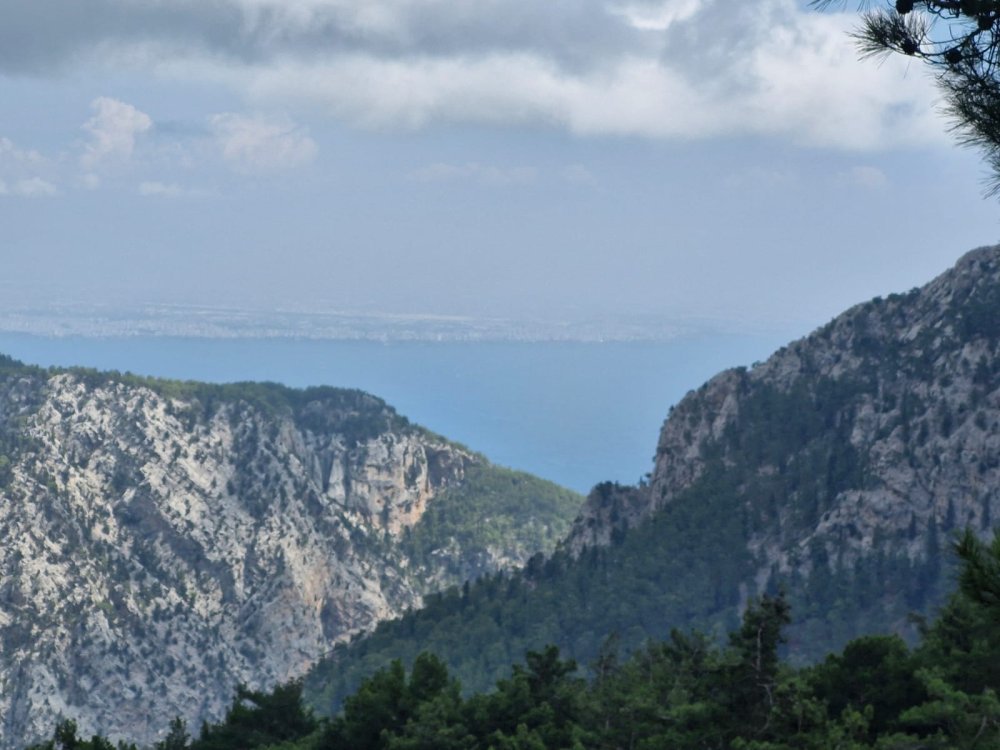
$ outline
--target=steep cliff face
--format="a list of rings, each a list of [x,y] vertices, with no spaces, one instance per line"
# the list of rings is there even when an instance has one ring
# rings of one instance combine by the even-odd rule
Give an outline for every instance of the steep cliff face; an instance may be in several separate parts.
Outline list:
[[[622,648],[639,648],[649,639],[666,639],[674,628],[720,635],[736,627],[749,597],[784,589],[793,610],[787,645],[793,660],[817,659],[865,632],[914,634],[910,613],[928,616],[951,588],[949,543],[952,531],[969,527],[985,535],[1000,519],[1000,247],[976,250],[924,288],[859,305],[753,368],[725,371],[685,397],[667,416],[649,480],[637,486],[597,485],[559,550],[547,560],[534,559],[516,575],[483,580],[459,597],[431,598],[423,609],[388,623],[316,666],[307,685],[317,706],[333,711],[360,681],[395,655],[413,656],[427,647],[441,656],[466,687],[485,690],[526,652],[554,643],[580,663],[594,663],[606,634],[615,633]]]
[[[725,371],[688,395],[671,412],[662,429],[649,485],[592,494],[565,545],[577,554],[587,546],[607,544],[613,533],[640,525],[676,501],[708,475],[731,477],[735,512],[742,516],[746,546],[755,561],[757,587],[765,587],[774,574],[807,576],[820,559],[833,568],[847,569],[877,553],[903,555],[913,563],[927,557],[929,539],[947,540],[947,532],[965,525],[986,532],[1000,515],[1000,248],[993,246],[968,253],[956,266],[923,288],[858,305],[809,336],[787,346],[754,368]]]
[[[264,687],[299,675],[336,643],[420,603],[426,591],[463,580],[455,571],[488,571],[527,559],[539,545],[484,544],[472,533],[460,543],[431,535],[424,547],[447,547],[414,563],[406,541],[437,498],[445,493],[461,502],[467,474],[496,472],[482,457],[409,424],[378,399],[359,392],[319,389],[302,392],[260,385],[212,386],[158,382],[81,371],[48,372],[6,361],[0,381],[0,746],[15,747],[49,732],[57,715],[76,718],[83,732],[99,731],[149,741],[177,714],[193,722],[220,715],[238,682]],[[565,532],[574,503],[569,492],[556,505],[536,512],[543,548]]]

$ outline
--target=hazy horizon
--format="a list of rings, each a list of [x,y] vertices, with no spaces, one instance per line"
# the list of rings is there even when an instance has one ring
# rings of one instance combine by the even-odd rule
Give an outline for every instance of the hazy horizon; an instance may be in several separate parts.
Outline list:
[[[358,6],[338,0],[224,0],[215,4],[137,2],[41,0],[0,10],[0,199],[2,292],[9,305],[25,307],[177,305],[533,321],[542,326],[605,325],[618,320],[711,321],[721,330],[809,331],[852,303],[926,282],[971,248],[1000,240],[995,203],[983,199],[979,155],[953,145],[931,79],[908,61],[861,62],[847,33],[858,20],[852,11],[820,13],[795,0],[761,0],[736,7],[718,0],[596,0],[584,3],[495,0],[469,12],[449,0],[378,0]],[[928,190],[950,197],[947,217],[921,214]]]

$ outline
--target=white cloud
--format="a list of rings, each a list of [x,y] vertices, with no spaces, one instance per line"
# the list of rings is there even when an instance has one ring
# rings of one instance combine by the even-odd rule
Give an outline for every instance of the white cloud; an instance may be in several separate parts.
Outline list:
[[[286,118],[274,119],[259,117],[250,117],[233,113],[224,113],[211,116],[209,123],[224,159],[240,171],[254,172],[261,171],[273,171],[298,167],[312,161],[316,156],[318,150],[316,144],[305,131]]]
[[[36,150],[18,148],[9,138],[0,136],[0,194],[25,197],[41,197],[55,195],[58,191],[51,181],[42,177],[53,171],[51,162]]]
[[[57,191],[56,187],[51,183],[39,177],[27,178],[29,179],[19,180],[15,185],[13,191],[14,194],[26,197],[46,197],[55,195]]]
[[[41,178],[36,177],[19,180],[10,185],[3,180],[0,180],[0,196],[13,196],[33,198],[34,197],[49,197],[57,194],[57,188],[51,183]]]
[[[702,0],[638,0],[634,2],[627,2],[610,6],[611,12],[621,16],[637,29],[652,31],[664,31],[677,22],[688,20],[698,11],[703,4]]]
[[[60,26],[59,14],[48,14],[49,35],[39,14],[11,13],[12,39],[52,38],[45,50],[13,50],[7,57],[33,61],[41,69],[80,59],[148,68],[185,79],[222,82],[255,98],[262,108],[318,105],[333,117],[362,127],[416,128],[439,122],[547,126],[582,135],[685,139],[748,135],[791,139],[799,143],[858,150],[947,142],[946,131],[934,110],[934,82],[915,64],[895,58],[882,65],[860,61],[849,31],[859,23],[855,12],[817,13],[798,0],[545,0],[364,0],[218,0],[212,3],[152,3],[94,0],[79,29]],[[242,170],[274,169],[308,162],[315,153],[315,142],[289,123],[227,114],[212,120],[225,157]],[[136,135],[150,128],[149,116],[113,99],[102,99],[87,127],[94,137],[84,158],[90,164],[131,153]]]
[[[91,136],[80,159],[81,164],[86,168],[93,169],[107,162],[125,162],[130,159],[135,148],[137,136],[150,130],[153,124],[152,119],[132,105],[109,97],[101,97],[91,101],[91,107],[95,114],[82,126]]]
[[[745,135],[785,137],[804,144],[863,150],[947,141],[934,106],[933,84],[926,76],[906,73],[903,61],[891,60],[881,66],[860,62],[847,32],[857,20],[847,15],[822,15],[797,11],[789,0],[768,0],[759,4],[765,22],[756,27],[719,25],[717,3],[705,3],[688,18],[673,21],[667,32],[652,32],[661,42],[654,52],[640,46],[606,55],[599,65],[574,69],[536,51],[508,50],[459,55],[382,56],[371,52],[356,52],[308,60],[292,59],[228,72],[230,81],[264,102],[321,103],[335,117],[363,127],[408,129],[443,122],[555,126],[583,136],[635,136],[648,138],[693,139]]]
[[[38,152],[34,150],[24,150],[19,148],[9,139],[5,137],[0,137],[0,162],[14,163],[22,165],[39,165],[45,162],[44,157]]]
[[[417,170],[410,175],[411,179],[424,182],[471,181],[484,186],[499,187],[526,184],[535,181],[538,172],[532,167],[501,167],[476,163],[467,163],[459,165],[443,163],[435,163]]]

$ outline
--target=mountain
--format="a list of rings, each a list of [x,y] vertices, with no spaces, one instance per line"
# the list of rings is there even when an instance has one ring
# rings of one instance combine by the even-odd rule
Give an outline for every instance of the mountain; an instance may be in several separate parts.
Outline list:
[[[75,719],[84,735],[95,732],[149,743],[178,714],[194,725],[221,716],[238,682],[261,688],[298,676],[336,643],[420,604],[427,593],[521,563],[540,551],[550,551],[567,532],[583,498],[534,477],[493,466],[484,457],[410,423],[377,398],[361,392],[328,388],[294,390],[271,384],[205,385],[83,370],[43,370],[0,357],[0,747],[19,747],[49,732],[57,715]]]
[[[1000,247],[967,253],[956,266],[923,288],[858,305],[754,367],[727,370],[689,394],[672,409],[663,426],[649,479],[634,488],[603,483],[594,489],[560,550],[548,559],[534,558],[518,574],[488,576],[473,586],[428,598],[427,606],[342,647],[313,670],[306,684],[316,707],[333,711],[364,677],[393,657],[410,661],[424,648],[440,655],[468,689],[485,690],[528,650],[554,643],[585,664],[596,658],[605,636],[615,632],[626,647],[693,627],[718,635],[734,628],[750,597],[785,589],[793,609],[788,650],[796,661],[815,659],[861,634],[889,630],[912,637],[918,625],[910,614],[931,614],[951,587],[948,547],[954,531],[968,527],[984,535],[1000,516]]]

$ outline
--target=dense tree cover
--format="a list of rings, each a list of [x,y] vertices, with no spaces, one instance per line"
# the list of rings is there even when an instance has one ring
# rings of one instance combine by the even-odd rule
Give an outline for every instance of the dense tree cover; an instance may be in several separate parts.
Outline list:
[[[851,641],[842,651],[813,666],[795,668],[779,658],[784,630],[791,620],[789,604],[781,594],[752,601],[724,646],[702,635],[673,631],[665,641],[650,641],[623,659],[617,637],[606,638],[585,680],[573,660],[564,660],[554,645],[532,653],[491,691],[466,697],[441,660],[426,652],[417,656],[408,674],[398,659],[366,678],[334,719],[317,721],[303,703],[300,683],[291,682],[266,693],[240,688],[223,722],[203,726],[199,737],[191,740],[182,721],[176,720],[155,750],[577,750],[718,748],[736,750],[920,749],[996,750],[1000,745],[1000,532],[989,548],[968,533],[956,547],[963,562],[960,586],[915,649],[895,636],[868,636]],[[29,750],[132,750],[124,741],[116,746],[98,736],[83,741],[71,721],[60,722],[51,739]]]
[[[866,636],[814,666],[796,668],[778,658],[784,630],[790,621],[789,605],[781,595],[753,600],[724,646],[702,635],[672,632],[667,640],[648,643],[623,659],[616,637],[606,639],[586,678],[553,646],[531,653],[489,692],[464,697],[458,683],[438,658],[422,652],[408,673],[396,659],[364,681],[335,718],[318,722],[303,705],[299,683],[284,684],[268,694],[241,689],[223,722],[203,727],[199,738],[191,740],[179,719],[155,750],[616,750],[621,749],[842,750],[997,750],[1000,746],[1000,579],[1000,533],[989,549],[970,534],[957,546],[964,562],[960,587],[914,649],[895,636]],[[50,740],[30,750],[116,750],[103,738],[79,739],[72,722],[63,722]]]
[[[525,559],[534,552],[551,553],[559,540],[566,536],[583,500],[580,495],[557,485],[525,473],[490,465],[471,465],[466,471],[462,482],[439,493],[417,523],[406,530],[401,546],[417,568],[436,569],[443,562],[453,580],[471,580],[491,569],[488,558],[470,562],[468,554],[458,554],[464,550],[486,550],[505,551],[510,558],[519,553]]]
[[[423,649],[437,653],[468,690],[486,690],[523,654],[554,642],[568,657],[587,664],[597,656],[604,634],[617,630],[627,652],[649,639],[666,639],[672,628],[705,630],[718,639],[738,623],[740,605],[749,593],[775,593],[782,584],[798,617],[789,632],[788,649],[797,661],[818,658],[860,634],[881,631],[886,623],[905,623],[909,611],[927,612],[943,600],[948,584],[947,556],[941,554],[951,528],[913,529],[926,539],[924,554],[914,560],[901,551],[911,539],[879,538],[873,553],[858,560],[840,561],[819,543],[800,551],[794,541],[816,525],[840,493],[866,487],[866,458],[848,439],[861,394],[879,393],[883,376],[876,370],[856,378],[824,379],[782,390],[747,377],[741,407],[742,421],[704,451],[706,466],[700,479],[640,526],[614,538],[610,546],[589,548],[577,560],[564,551],[531,561],[522,571],[485,577],[474,584],[428,597],[422,609],[381,625],[372,633],[336,650],[306,681],[306,694],[321,712],[337,708],[365,677],[395,657],[409,665]],[[794,548],[812,572],[771,575],[764,591],[756,591],[755,574],[768,562],[750,553],[750,541],[763,535]]]

